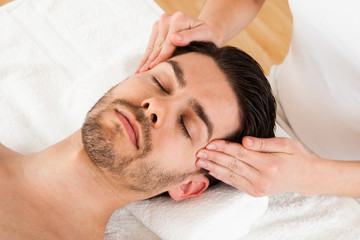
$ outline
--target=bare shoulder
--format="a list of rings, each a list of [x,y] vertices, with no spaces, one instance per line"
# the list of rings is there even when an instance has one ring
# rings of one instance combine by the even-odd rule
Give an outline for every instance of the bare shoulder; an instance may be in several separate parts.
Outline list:
[[[12,150],[0,143],[0,189],[3,183],[4,184],[12,174],[11,175],[12,171],[11,172],[12,167],[18,163],[19,162],[15,160],[21,159],[24,155],[23,155]]]
[[[14,158],[20,157],[23,156],[23,155],[12,150],[8,148],[2,144],[0,142],[0,162]]]

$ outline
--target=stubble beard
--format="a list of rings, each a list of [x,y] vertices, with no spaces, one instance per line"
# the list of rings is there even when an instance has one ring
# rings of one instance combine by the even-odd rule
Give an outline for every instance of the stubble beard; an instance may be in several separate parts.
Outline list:
[[[171,184],[180,182],[193,173],[182,173],[178,171],[164,171],[156,161],[145,161],[145,158],[148,157],[152,150],[151,133],[151,122],[149,118],[146,118],[143,108],[135,105],[123,99],[117,99],[110,102],[106,94],[95,105],[89,112],[82,128],[82,136],[84,146],[91,160],[104,172],[119,181],[129,189],[139,192],[148,193],[155,192]],[[120,133],[123,137],[126,134],[121,126],[115,124],[115,127],[109,128],[102,126],[101,122],[105,113],[110,109],[114,109],[117,106],[121,106],[126,108],[132,112],[141,127],[143,139],[142,148],[132,155],[126,155],[117,151],[114,144],[116,138]]]

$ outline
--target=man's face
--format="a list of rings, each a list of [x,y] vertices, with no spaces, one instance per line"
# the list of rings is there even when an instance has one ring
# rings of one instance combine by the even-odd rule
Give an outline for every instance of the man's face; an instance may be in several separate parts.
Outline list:
[[[113,88],[97,103],[89,113],[83,127],[83,134],[84,144],[91,158],[100,168],[129,189],[156,194],[160,193],[179,183],[189,176],[199,174],[200,169],[195,165],[197,151],[213,139],[226,137],[239,128],[240,120],[236,97],[222,72],[211,58],[197,53],[188,53],[173,58],[160,64],[153,69],[129,78]]]

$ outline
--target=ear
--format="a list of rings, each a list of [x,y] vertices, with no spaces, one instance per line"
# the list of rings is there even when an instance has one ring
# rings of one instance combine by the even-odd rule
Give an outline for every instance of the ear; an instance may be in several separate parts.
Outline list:
[[[187,179],[184,181],[179,185],[173,188],[168,191],[169,195],[175,200],[182,200],[187,198],[199,196],[200,194],[206,190],[209,185],[209,181],[207,177],[203,175],[200,175],[196,176],[192,176],[192,178],[191,179]]]

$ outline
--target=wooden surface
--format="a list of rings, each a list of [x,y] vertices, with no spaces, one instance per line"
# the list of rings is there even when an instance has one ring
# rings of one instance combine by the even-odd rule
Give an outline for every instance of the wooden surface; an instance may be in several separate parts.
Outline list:
[[[282,62],[288,51],[292,25],[292,17],[289,9],[287,0],[266,0],[260,12],[253,22],[242,32],[226,44],[238,47],[247,52],[257,60],[264,69],[266,75],[269,71],[270,67],[274,64],[278,64]],[[155,0],[156,3],[166,12],[171,14],[177,11],[181,11],[192,17],[197,17],[205,1],[206,0]],[[13,0],[0,0],[0,6],[1,6]]]
[[[0,6],[5,5],[7,3],[13,1],[11,0],[0,0]]]
[[[248,53],[257,60],[264,69],[265,73],[268,74],[271,66],[282,62],[288,51],[292,27],[292,17],[287,0],[266,0],[260,12],[254,20],[245,30],[230,41],[225,45],[231,45],[240,48]],[[192,17],[197,17],[205,1],[206,0],[155,0],[156,3],[166,12],[171,14],[177,11],[180,11]]]

